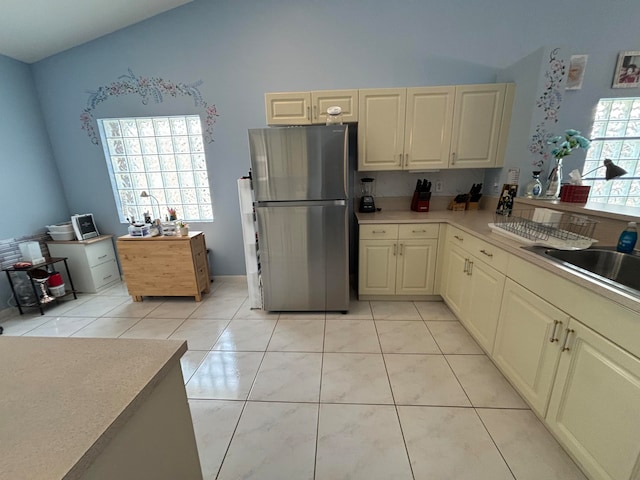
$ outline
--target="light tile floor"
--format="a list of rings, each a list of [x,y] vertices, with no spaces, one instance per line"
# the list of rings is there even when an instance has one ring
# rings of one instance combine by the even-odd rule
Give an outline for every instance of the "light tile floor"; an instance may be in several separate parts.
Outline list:
[[[585,479],[583,475],[444,304],[440,302],[362,302],[352,299],[349,313],[268,313],[248,308],[245,283],[234,279],[212,283],[212,290],[200,304],[186,298],[147,298],[141,303],[132,303],[123,283],[97,295],[85,295],[47,308],[45,317],[34,311],[2,321],[7,335],[186,339],[189,347],[181,362],[205,479],[305,479],[328,480],[347,479],[522,480]]]

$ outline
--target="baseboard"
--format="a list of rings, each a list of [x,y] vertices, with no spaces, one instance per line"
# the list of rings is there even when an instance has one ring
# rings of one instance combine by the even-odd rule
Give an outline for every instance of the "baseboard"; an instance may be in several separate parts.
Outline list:
[[[218,282],[240,283],[248,281],[246,275],[213,275],[215,276],[211,276],[211,280],[214,282],[220,281]]]

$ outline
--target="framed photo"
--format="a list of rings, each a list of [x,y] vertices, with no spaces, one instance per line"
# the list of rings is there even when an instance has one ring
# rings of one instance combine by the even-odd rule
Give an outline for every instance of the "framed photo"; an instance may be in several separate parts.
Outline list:
[[[619,54],[613,81],[612,88],[632,88],[640,86],[640,51],[624,51]]]
[[[510,216],[513,208],[513,203],[517,193],[518,185],[516,184],[504,184],[501,192],[496,210],[496,214],[507,216]]]
[[[578,90],[582,88],[582,85],[585,71],[588,58],[588,55],[572,55],[570,61],[569,69],[568,74],[565,90]]]

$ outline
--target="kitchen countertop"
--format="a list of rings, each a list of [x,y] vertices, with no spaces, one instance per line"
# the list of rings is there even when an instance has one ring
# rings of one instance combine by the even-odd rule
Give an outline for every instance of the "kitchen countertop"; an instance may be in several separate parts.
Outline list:
[[[0,337],[0,415],[2,419],[0,430],[0,477],[14,480],[61,479],[79,478],[86,469],[151,393],[154,388],[177,363],[186,350],[186,341],[76,338]]]
[[[640,298],[599,283],[587,277],[534,253],[522,249],[523,243],[492,232],[487,223],[494,222],[494,211],[489,209],[466,211],[437,210],[426,212],[416,212],[390,208],[386,208],[379,212],[371,213],[355,213],[359,224],[404,223],[448,223],[482,239],[516,256],[532,263],[539,267],[556,274],[640,314]]]

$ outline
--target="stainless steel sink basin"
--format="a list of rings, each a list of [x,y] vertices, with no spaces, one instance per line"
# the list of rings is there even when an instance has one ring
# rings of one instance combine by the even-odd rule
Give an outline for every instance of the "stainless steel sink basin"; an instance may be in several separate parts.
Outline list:
[[[628,254],[617,252],[614,247],[597,247],[572,251],[551,249],[538,246],[523,247],[523,248],[543,256],[566,267],[577,271],[606,284],[625,291],[636,296],[640,296],[640,254]]]

